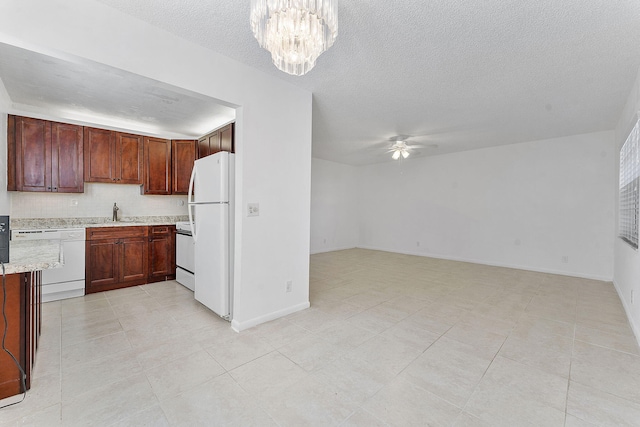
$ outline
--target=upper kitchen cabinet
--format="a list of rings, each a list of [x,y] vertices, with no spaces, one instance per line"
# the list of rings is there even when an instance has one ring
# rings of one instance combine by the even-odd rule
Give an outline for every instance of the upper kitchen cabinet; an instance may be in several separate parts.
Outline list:
[[[81,126],[60,123],[43,120],[9,115],[8,125],[8,190],[38,192],[55,192],[80,193],[84,191],[83,174],[83,134]]]
[[[222,151],[234,152],[234,124],[231,123],[204,136],[198,140],[198,159]]]
[[[171,175],[172,170],[171,161],[171,140],[167,140],[153,137],[144,137],[144,177],[143,194],[154,195],[168,195],[172,193],[172,184]]]
[[[172,179],[173,177],[172,190],[172,194],[187,194],[189,185],[190,177],[197,154],[197,140],[172,140]]]
[[[143,136],[135,135],[95,128],[84,127],[84,141],[86,157],[84,167],[84,181],[89,182],[115,183],[128,184],[143,184]]]

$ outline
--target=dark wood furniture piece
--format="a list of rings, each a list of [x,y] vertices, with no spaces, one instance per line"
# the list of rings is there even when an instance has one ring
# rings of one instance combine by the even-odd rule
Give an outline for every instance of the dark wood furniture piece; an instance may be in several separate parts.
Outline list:
[[[85,293],[92,293],[142,284],[146,283],[148,272],[148,226],[125,226],[121,227],[88,228],[86,229]]]
[[[149,260],[148,283],[175,279],[176,270],[175,245],[175,238],[176,230],[175,226],[164,225],[160,226],[149,226]]]
[[[31,385],[31,378],[41,331],[41,271],[27,273],[11,274],[6,276],[6,310],[8,330],[5,345],[18,361],[25,374],[25,390],[22,384],[22,374],[10,356],[0,349],[0,399],[2,399],[22,393],[29,389]],[[5,324],[2,316],[0,316],[0,335],[4,330]],[[0,287],[0,302],[3,297],[3,289]]]
[[[194,163],[197,157],[197,140],[172,140],[172,149],[171,153],[172,157],[172,194],[177,195],[186,195],[188,192],[190,178]]]
[[[198,141],[198,159],[221,151],[225,151],[234,152],[234,123],[232,123],[215,130],[208,134],[202,137]]]
[[[144,137],[144,160],[145,164],[144,171],[144,182],[142,194],[153,195],[167,195],[171,194],[172,190],[171,171],[172,173],[171,158],[171,141],[163,139],[151,137]]]
[[[160,225],[156,226],[131,226],[86,228],[85,290],[87,294],[160,281],[175,279],[175,225]]]
[[[84,181],[89,182],[132,184],[143,184],[143,140],[142,136],[89,127],[84,127],[84,149],[85,153],[84,172]]]
[[[9,115],[8,120],[8,190],[17,191],[80,193],[84,192],[83,169],[83,132],[80,126],[24,117]]]

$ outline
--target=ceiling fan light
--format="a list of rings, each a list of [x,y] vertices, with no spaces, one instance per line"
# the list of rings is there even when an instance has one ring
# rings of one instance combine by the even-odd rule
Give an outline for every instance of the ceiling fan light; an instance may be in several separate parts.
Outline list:
[[[400,158],[400,154],[401,154],[400,150],[395,150],[392,155],[392,159],[394,160],[398,160]]]
[[[315,66],[316,59],[325,51],[332,46],[337,36],[338,28],[338,0],[251,0],[250,24],[254,35],[260,45],[271,53],[273,63],[277,68],[286,73],[299,76],[305,74]]]
[[[405,158],[405,159],[410,155],[409,151],[407,151],[406,149],[401,151],[402,153],[403,158]]]

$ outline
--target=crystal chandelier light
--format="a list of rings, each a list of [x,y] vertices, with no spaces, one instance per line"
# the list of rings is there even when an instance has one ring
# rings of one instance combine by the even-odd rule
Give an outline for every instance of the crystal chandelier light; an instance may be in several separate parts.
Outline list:
[[[286,73],[299,76],[305,74],[315,66],[316,60],[321,54],[332,46],[337,36],[338,26],[337,10],[338,6],[338,0],[252,0],[250,19],[252,31],[260,46],[268,50],[271,54],[273,63],[277,68]]]

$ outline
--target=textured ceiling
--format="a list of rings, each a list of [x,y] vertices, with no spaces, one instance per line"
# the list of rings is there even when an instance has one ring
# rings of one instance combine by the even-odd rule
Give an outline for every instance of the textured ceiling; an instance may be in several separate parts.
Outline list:
[[[319,58],[316,68],[303,77],[288,76],[274,68],[267,52],[260,48],[251,33],[248,21],[250,0],[98,0],[103,3],[215,51],[313,92],[313,156],[354,165],[386,161],[391,157],[384,151],[393,135],[412,135],[427,146],[420,153],[428,155],[612,129],[615,125],[640,65],[640,3],[636,0],[486,0],[479,2],[456,0],[340,0],[339,5],[339,36],[333,47]]]
[[[221,105],[213,99],[114,68],[81,59],[71,62],[0,43],[0,74],[2,82],[15,108],[24,111],[53,115],[59,118],[172,138],[198,138],[213,129],[234,119],[236,110]]]

